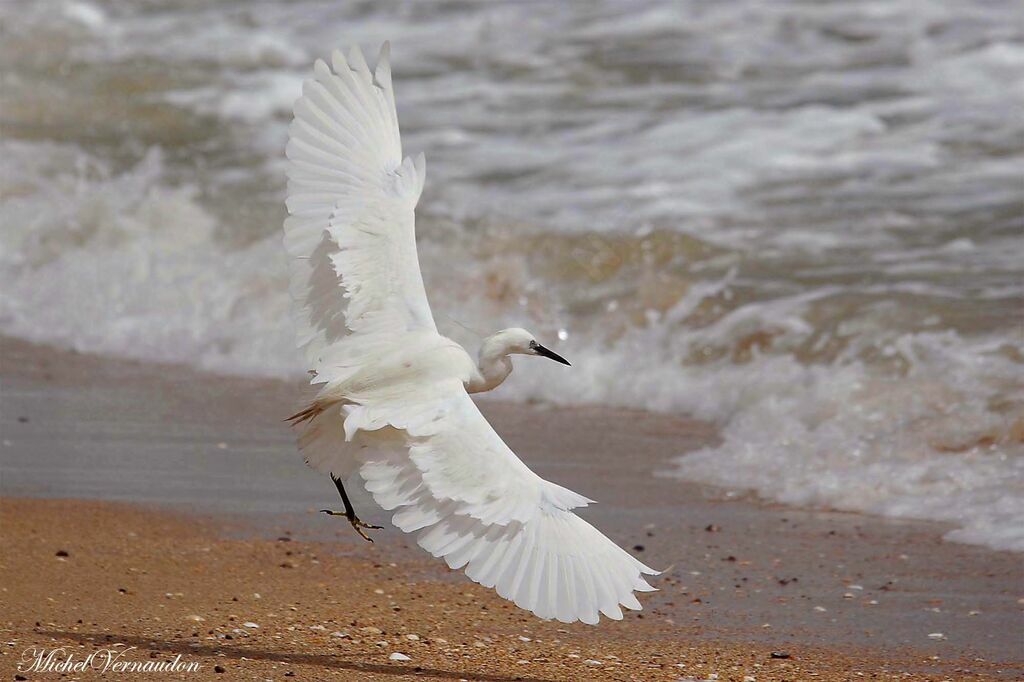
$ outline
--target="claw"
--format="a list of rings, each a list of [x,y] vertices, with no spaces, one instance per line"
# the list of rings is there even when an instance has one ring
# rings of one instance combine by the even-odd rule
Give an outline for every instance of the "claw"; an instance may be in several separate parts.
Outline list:
[[[356,532],[365,540],[372,543],[373,539],[362,529],[383,529],[383,527],[366,523],[353,514],[351,515],[344,512],[339,512],[327,509],[324,509],[320,512],[333,516],[343,516],[347,518]]]

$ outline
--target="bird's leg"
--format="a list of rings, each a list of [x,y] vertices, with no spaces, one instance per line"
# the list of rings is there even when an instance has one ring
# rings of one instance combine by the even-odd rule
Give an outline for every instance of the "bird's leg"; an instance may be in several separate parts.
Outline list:
[[[332,516],[345,516],[359,535],[369,542],[373,542],[372,538],[367,535],[364,529],[382,529],[382,527],[365,523],[358,518],[345,490],[342,480],[331,474],[331,478],[338,490],[343,501],[345,508],[344,512],[339,512],[326,509],[320,511]]]

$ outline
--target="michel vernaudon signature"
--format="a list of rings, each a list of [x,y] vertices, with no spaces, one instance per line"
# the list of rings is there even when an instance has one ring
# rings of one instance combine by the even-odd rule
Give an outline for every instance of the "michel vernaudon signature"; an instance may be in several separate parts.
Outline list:
[[[18,665],[19,672],[39,672],[80,673],[90,671],[99,673],[112,672],[137,672],[141,673],[162,672],[197,672],[201,664],[197,661],[184,661],[179,653],[172,660],[133,660],[128,655],[138,648],[116,645],[110,648],[99,649],[84,655],[78,655],[64,647],[49,648],[41,647],[29,647],[23,653]]]

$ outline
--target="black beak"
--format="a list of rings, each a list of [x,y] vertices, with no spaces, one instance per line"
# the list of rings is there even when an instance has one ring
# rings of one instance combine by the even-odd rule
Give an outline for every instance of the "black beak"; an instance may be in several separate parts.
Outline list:
[[[556,353],[537,343],[533,348],[537,355],[543,356],[565,365],[570,366],[572,364]]]

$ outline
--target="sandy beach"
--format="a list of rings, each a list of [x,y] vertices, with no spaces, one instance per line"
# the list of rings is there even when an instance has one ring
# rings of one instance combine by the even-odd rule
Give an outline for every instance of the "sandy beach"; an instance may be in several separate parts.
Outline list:
[[[134,506],[81,501],[5,499],[3,506],[5,555],[1,570],[4,594],[2,671],[10,680],[28,647],[64,647],[79,657],[119,644],[134,648],[129,658],[199,661],[199,676],[222,672],[225,679],[391,679],[407,677],[478,680],[667,680],[716,678],[721,680],[870,679],[993,679],[999,667],[981,661],[934,661],[930,656],[908,652],[893,654],[850,648],[825,649],[793,642],[782,651],[758,642],[709,641],[689,627],[673,627],[656,613],[591,628],[539,621],[475,585],[443,578],[433,565],[407,557],[398,562],[386,561],[387,552],[341,552],[338,545],[290,540],[224,539],[218,525],[175,514],[157,513]],[[409,659],[390,660],[396,652]],[[189,674],[167,674],[189,680]]]
[[[541,622],[426,556],[394,528],[377,531],[375,544],[363,543],[345,524],[315,513],[336,503],[330,483],[303,466],[279,417],[301,400],[303,387],[280,382],[210,377],[184,368],[104,359],[3,340],[3,542],[0,670],[11,680],[19,660],[27,646],[64,647],[80,656],[116,643],[137,647],[138,658],[198,660],[205,675],[222,669],[223,679],[389,679],[406,676],[445,679],[509,679],[754,680],[851,679],[1011,679],[1021,674],[1021,561],[1013,554],[941,541],[945,526],[781,507],[656,475],[670,457],[715,437],[714,428],[685,418],[632,414],[635,431],[625,432],[616,411],[484,403],[488,417],[538,472],[601,501],[586,517],[663,573],[641,611],[596,627]],[[354,502],[368,521],[387,522],[362,494]],[[197,673],[163,673],[181,679]]]

